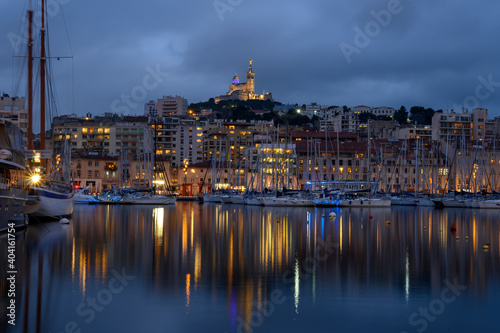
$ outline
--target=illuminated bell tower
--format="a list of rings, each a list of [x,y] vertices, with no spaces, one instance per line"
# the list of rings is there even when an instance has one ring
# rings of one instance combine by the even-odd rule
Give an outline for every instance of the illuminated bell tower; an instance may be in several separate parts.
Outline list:
[[[254,93],[254,81],[255,73],[253,72],[252,65],[252,59],[250,59],[250,62],[248,70],[246,73],[247,77],[246,88],[247,86],[247,92],[251,95],[255,94]]]

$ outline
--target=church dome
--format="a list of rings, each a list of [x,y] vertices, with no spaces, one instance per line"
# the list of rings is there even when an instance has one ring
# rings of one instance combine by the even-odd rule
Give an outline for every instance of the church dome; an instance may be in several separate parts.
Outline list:
[[[233,85],[234,84],[238,84],[240,83],[239,78],[236,74],[235,75],[232,80]]]

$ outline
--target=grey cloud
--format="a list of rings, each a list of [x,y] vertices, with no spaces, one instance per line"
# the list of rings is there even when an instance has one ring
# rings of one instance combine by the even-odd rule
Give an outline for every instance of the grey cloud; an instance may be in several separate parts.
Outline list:
[[[74,56],[75,82],[75,112],[81,114],[86,112],[101,113],[108,110],[112,101],[142,82],[146,66],[159,66],[170,74],[158,88],[148,92],[147,100],[169,94],[185,96],[190,102],[197,102],[225,93],[235,71],[243,79],[249,58],[254,58],[257,91],[271,91],[277,101],[300,103],[314,102],[335,105],[385,105],[393,107],[419,105],[436,108],[449,108],[474,93],[480,75],[486,77],[491,74],[495,81],[500,81],[498,66],[500,47],[496,32],[500,30],[500,23],[495,16],[500,10],[500,3],[488,0],[473,2],[462,0],[439,2],[424,0],[401,0],[402,11],[391,19],[359,54],[353,54],[351,63],[347,63],[339,46],[341,42],[354,44],[355,26],[362,28],[374,17],[370,12],[385,9],[390,0],[322,1],[243,1],[224,14],[224,20],[220,20],[212,1],[113,1],[99,3],[70,1],[63,8]],[[0,90],[9,92],[12,82],[12,51],[5,32],[17,30],[24,6],[20,3],[12,1],[0,4],[2,14],[0,44]],[[500,91],[496,91],[480,105],[489,108],[492,116],[499,116]],[[66,43],[53,40],[55,49],[63,53],[70,50]],[[55,16],[51,27],[61,31],[62,16]],[[132,112],[141,113],[143,107],[138,107]]]

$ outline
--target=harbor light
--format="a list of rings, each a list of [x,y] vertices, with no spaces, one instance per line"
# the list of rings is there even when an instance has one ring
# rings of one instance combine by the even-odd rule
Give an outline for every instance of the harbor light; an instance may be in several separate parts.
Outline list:
[[[31,181],[34,185],[35,184],[39,183],[41,178],[39,174],[35,174],[31,175]]]

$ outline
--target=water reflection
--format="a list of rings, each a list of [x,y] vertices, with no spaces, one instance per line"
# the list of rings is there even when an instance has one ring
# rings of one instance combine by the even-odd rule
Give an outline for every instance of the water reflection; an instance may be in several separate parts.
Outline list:
[[[311,317],[317,330],[330,330],[334,321],[340,331],[365,330],[374,325],[385,326],[389,320],[397,331],[408,330],[408,316],[441,292],[445,279],[468,286],[467,296],[457,300],[460,305],[457,311],[481,311],[498,289],[500,279],[499,262],[500,211],[444,210],[409,208],[375,209],[335,209],[337,218],[329,219],[330,209],[229,206],[178,202],[175,206],[154,207],[116,206],[77,206],[70,227],[57,224],[32,225],[27,231],[18,233],[19,296],[18,318],[20,324],[26,317],[27,331],[63,331],[70,319],[83,332],[99,331],[106,328],[112,331],[135,332],[164,332],[166,327],[175,332],[217,331],[222,332],[271,331],[285,328],[292,332],[311,329]],[[135,277],[120,294],[113,295],[113,300],[89,322],[77,312],[78,304],[99,297],[118,271]],[[465,326],[452,322],[436,321],[429,330]],[[270,316],[270,301],[277,290],[285,296],[284,304],[274,304]],[[3,274],[0,286],[3,308],[7,287]],[[3,265],[7,259],[3,237],[0,261]],[[468,308],[471,298],[480,304],[476,309]],[[455,233],[448,229],[453,222],[458,227]],[[490,243],[489,251],[482,251],[485,243]],[[363,321],[356,320],[361,315],[368,315]],[[23,324],[12,330],[21,332]],[[0,328],[8,327],[4,321]]]

